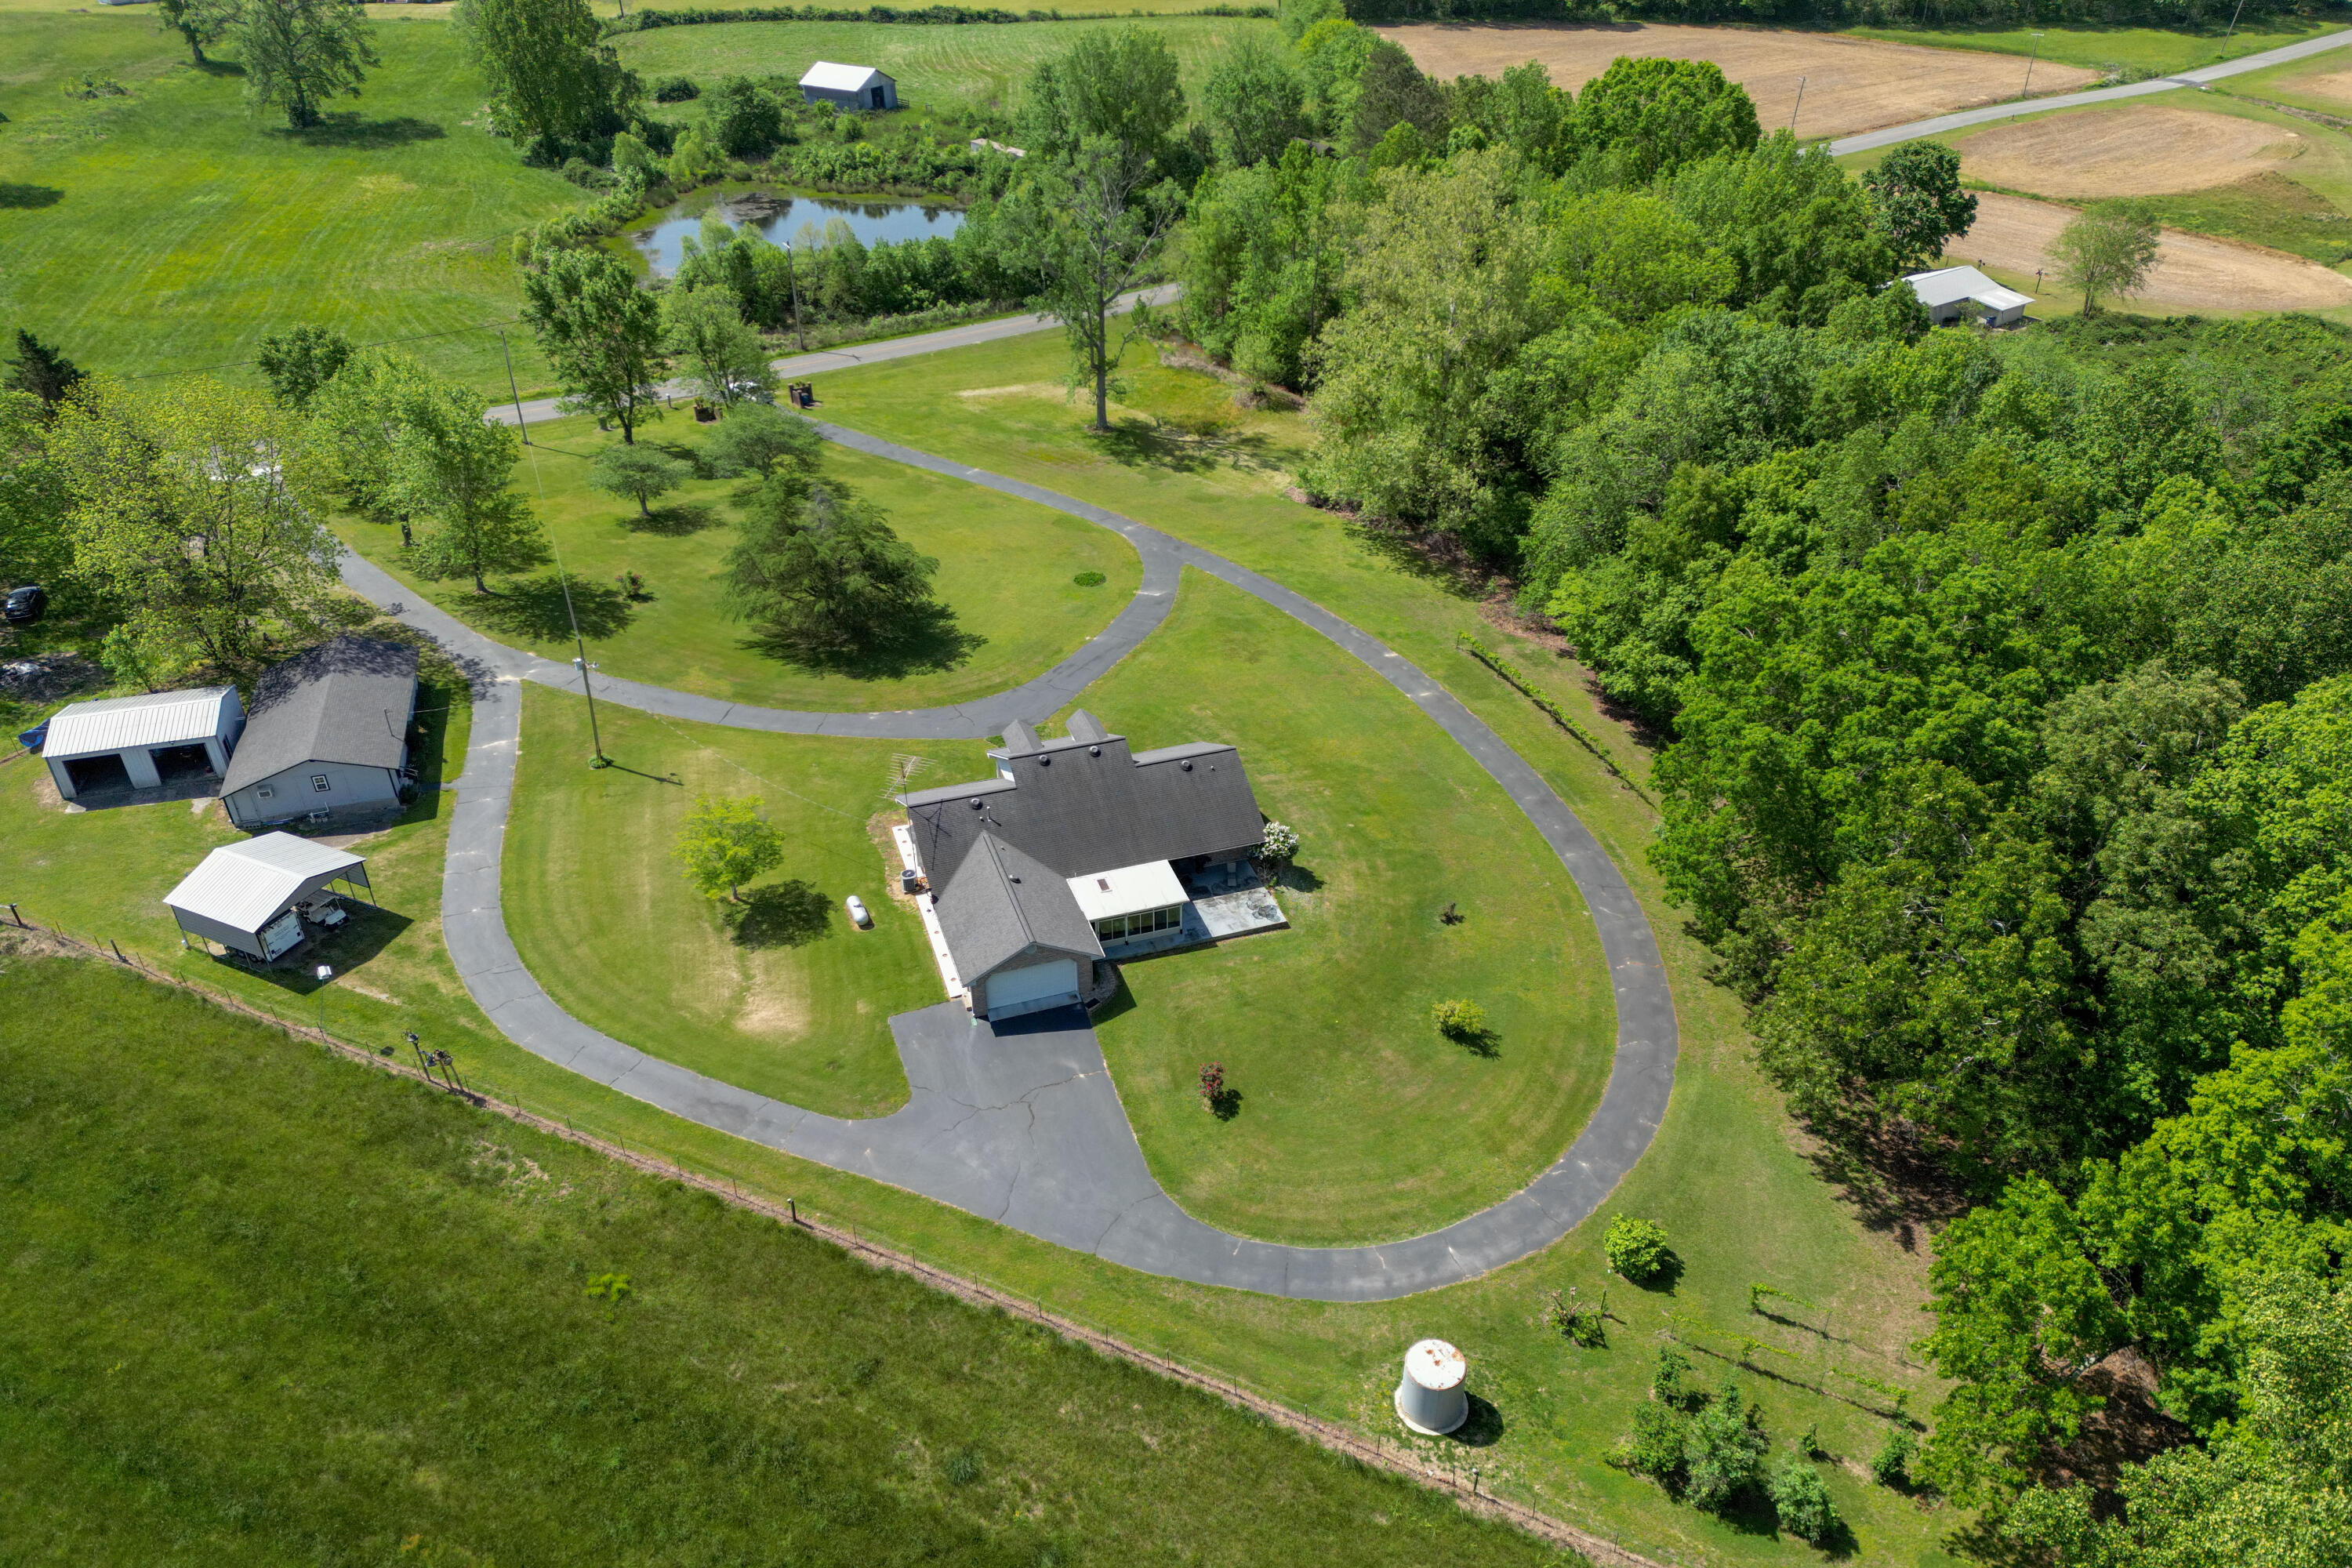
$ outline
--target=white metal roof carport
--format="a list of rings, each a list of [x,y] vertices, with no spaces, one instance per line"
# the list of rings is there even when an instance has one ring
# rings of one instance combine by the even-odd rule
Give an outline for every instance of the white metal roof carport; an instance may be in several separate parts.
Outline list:
[[[260,934],[290,908],[338,880],[363,889],[370,888],[362,857],[278,831],[215,849],[164,898],[183,931],[215,941],[252,956],[266,956]]]

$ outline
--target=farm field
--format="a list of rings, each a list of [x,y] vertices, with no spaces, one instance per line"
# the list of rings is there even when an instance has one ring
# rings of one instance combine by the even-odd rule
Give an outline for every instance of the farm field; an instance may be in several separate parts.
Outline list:
[[[2314,142],[2303,132],[2252,119],[2164,105],[2135,103],[2005,122],[1970,132],[1953,142],[1963,153],[1962,174],[1966,180],[2063,199],[2145,195],[2196,190],[2292,169]]]
[[[0,1073],[12,1097],[0,1149],[14,1174],[1,1220],[0,1346],[12,1396],[0,1403],[0,1533],[22,1559],[87,1563],[782,1563],[843,1565],[931,1561],[998,1568],[1090,1561],[1239,1564],[1299,1559],[1381,1565],[1558,1563],[1552,1549],[1401,1479],[1368,1471],[1199,1393],[865,1264],[826,1244],[97,964],[12,955],[0,970]],[[33,1021],[62,1016],[82,1025],[64,1039]]]
[[[898,79],[907,102],[919,108],[952,100],[981,107],[1012,108],[1017,85],[1038,62],[1066,48],[1081,32],[1130,26],[1129,17],[1113,20],[942,26],[857,22],[743,22],[662,28],[619,37],[614,42],[624,62],[647,78],[681,73],[706,80],[734,74],[782,74],[794,78],[816,58],[845,59],[876,66]],[[1279,37],[1272,21],[1255,18],[1178,16],[1147,21],[1177,55],[1187,91],[1197,89],[1212,57],[1243,36]]]
[[[1118,536],[1045,508],[837,448],[827,449],[825,473],[883,506],[901,538],[940,563],[933,589],[952,617],[899,647],[842,666],[812,666],[759,647],[753,628],[727,616],[719,577],[748,480],[693,479],[641,518],[634,502],[593,491],[586,483],[593,454],[619,437],[597,434],[593,418],[577,416],[535,426],[517,472],[517,490],[535,503],[572,574],[572,605],[604,673],[756,705],[847,711],[940,705],[1014,686],[1072,653],[1127,605],[1140,579],[1140,561]],[[347,520],[338,529],[346,542],[442,607],[499,639],[568,663],[575,654],[562,584],[552,568],[500,583],[495,595],[476,595],[469,580],[424,584],[406,574],[395,527]],[[714,427],[676,412],[647,427],[639,439],[691,461]],[[645,578],[644,595],[631,599],[614,579],[627,570]],[[1092,572],[1104,581],[1082,586],[1074,579]]]
[[[2015,98],[2022,83],[2022,68],[1988,55],[1816,33],[1631,24],[1585,26],[1423,24],[1381,28],[1410,51],[1423,71],[1444,79],[1471,73],[1491,76],[1532,58],[1545,64],[1556,86],[1576,89],[1621,56],[1710,60],[1747,89],[1767,130],[1788,126],[1794,112],[1801,140],[1838,136]],[[2095,81],[2095,71],[2063,65],[2035,69],[2033,86],[2036,94],[2068,91]],[[1800,76],[1805,78],[1801,107],[1798,101]]]
[[[2251,310],[2330,310],[2352,307],[2352,279],[2301,258],[2206,236],[2166,229],[2158,259],[2145,290],[2131,300],[2128,309],[2154,314]],[[2079,305],[2079,298],[2059,287],[2053,275],[2037,290],[2032,279],[2037,268],[2054,269],[2049,248],[2076,213],[2073,208],[2007,195],[1979,193],[1977,224],[1946,258],[1947,263],[1979,263],[2037,297],[2036,314],[2048,316]]]
[[[2139,79],[2157,77],[2239,58],[2344,28],[2343,19],[2273,16],[2242,20],[2232,35],[2212,26],[2199,29],[2105,26],[1897,28],[1851,27],[1842,30],[1846,36],[1949,49],[1990,51]],[[2033,81],[2040,86],[2042,67],[2035,66]]]

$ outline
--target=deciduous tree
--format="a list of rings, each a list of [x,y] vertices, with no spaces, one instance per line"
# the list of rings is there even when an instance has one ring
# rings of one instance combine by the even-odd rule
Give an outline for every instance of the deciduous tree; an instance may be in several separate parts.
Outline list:
[[[307,412],[319,391],[346,366],[354,351],[348,338],[335,329],[308,324],[264,337],[255,358],[278,405],[298,412]]]
[[[190,49],[192,63],[200,68],[210,64],[204,49],[222,38],[236,20],[236,7],[233,0],[159,0],[158,15],[161,30],[178,34]]]
[[[2126,298],[2139,292],[2159,258],[2160,228],[2152,208],[2142,203],[2124,199],[2093,204],[2067,226],[2052,247],[2051,255],[2059,264],[2060,276],[2084,294],[2084,314],[2095,312],[2101,295]]]
[[[1898,271],[1909,272],[1934,266],[1950,241],[1966,237],[1977,214],[1977,198],[1960,188],[1960,158],[1957,151],[1937,142],[1918,141],[1899,144],[1862,177],[1862,184],[1870,196],[1878,229],[1885,237]]]
[[[426,578],[470,577],[477,593],[487,594],[486,574],[511,574],[541,564],[550,557],[546,532],[511,482],[520,444],[512,426],[485,420],[486,402],[479,395],[455,384],[442,383],[416,390],[402,401],[394,448],[394,495],[404,512],[433,522],[409,560]]]
[[[555,249],[523,272],[524,316],[565,389],[565,407],[618,426],[625,443],[633,444],[635,426],[658,409],[658,381],[668,366],[661,349],[662,331],[659,306],[652,295],[639,288],[625,263],[603,250]]]
[[[541,138],[555,148],[572,148],[623,129],[643,89],[637,79],[621,64],[612,47],[601,41],[600,28],[585,0],[462,0],[454,15],[471,56],[491,89],[492,123],[521,142]]]
[[[681,826],[675,851],[687,878],[704,897],[740,902],[740,885],[782,863],[785,845],[782,831],[765,818],[761,797],[723,797],[700,795]]]
[[[706,401],[722,406],[734,404],[772,381],[768,353],[757,332],[746,323],[735,294],[721,287],[705,287],[688,289],[673,289],[663,300],[664,344]]]
[[[289,126],[299,131],[320,123],[326,103],[338,95],[359,96],[364,79],[364,68],[379,64],[373,39],[373,26],[360,0],[240,0],[231,34],[246,73],[246,95],[252,104],[282,110]]]
[[[1751,99],[1711,61],[1620,58],[1578,93],[1572,113],[1570,134],[1580,157],[1601,160],[1613,177],[1629,186],[1643,184],[1659,175],[1725,153],[1743,153],[1755,146],[1761,134]]]
[[[1245,35],[1213,66],[1202,89],[1202,104],[1220,158],[1230,166],[1244,167],[1280,158],[1292,141],[1305,131],[1303,87],[1288,55],[1253,35]]]
[[[608,494],[637,500],[642,517],[650,518],[649,500],[669,493],[686,481],[692,470],[688,464],[651,447],[609,446],[599,452],[591,468],[588,481],[591,487]]]
[[[781,468],[791,468],[811,476],[815,472],[823,448],[823,439],[809,423],[761,404],[741,404],[730,412],[704,447],[705,458],[721,476],[751,475],[765,482]]]

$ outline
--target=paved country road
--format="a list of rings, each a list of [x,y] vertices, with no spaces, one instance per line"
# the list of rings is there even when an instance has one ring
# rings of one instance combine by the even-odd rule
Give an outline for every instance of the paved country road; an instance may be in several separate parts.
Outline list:
[[[686,719],[774,731],[925,739],[998,734],[1012,718],[1042,721],[1071,700],[1160,624],[1187,565],[1212,574],[1319,631],[1392,685],[1495,778],[1564,863],[1592,915],[1612,981],[1619,1026],[1611,1077],[1597,1111],[1565,1153],[1518,1194],[1437,1231],[1381,1246],[1323,1248],[1271,1245],[1218,1231],[1187,1215],[1151,1177],[1085,1014],[1075,1008],[991,1026],[951,1001],[890,1019],[912,1093],[907,1106],[887,1117],[848,1121],[769,1099],[651,1057],[575,1019],[547,995],[524,965],[503,921],[499,872],[520,739],[521,680],[577,689],[582,671],[492,641],[441,611],[355,553],[341,563],[346,584],[438,641],[478,673],[479,691],[446,858],[442,910],[445,942],[471,995],[504,1034],[530,1052],[679,1116],[845,1171],[899,1186],[1047,1240],[1153,1274],[1294,1298],[1359,1301],[1393,1299],[1470,1279],[1546,1247],[1592,1214],[1650,1145],[1671,1099],[1679,1037],[1673,999],[1646,914],[1610,858],[1538,773],[1433,679],[1370,636],[1274,581],[1130,519],[1030,484],[835,426],[818,425],[825,437],[851,448],[1034,501],[1121,533],[1143,557],[1143,583],[1126,611],[1068,660],[1012,691],[942,709],[848,714],[763,710],[592,675],[599,700]]]
[[[1033,333],[1056,325],[1055,319],[1045,314],[1025,314],[987,321],[930,332],[808,353],[772,362],[772,369],[779,382],[807,379],[820,374]],[[492,422],[532,426],[561,416],[557,398],[546,397],[493,405],[486,416]],[[1119,296],[1113,311],[1123,315],[1139,300],[1157,306],[1172,301],[1179,294],[1178,285],[1165,284]],[[666,397],[681,398],[692,395],[692,386],[682,381],[665,384],[661,389]]]
[[[1863,152],[2006,119],[2052,110],[2100,104],[2176,90],[2284,64],[2352,45],[2352,30],[2346,30],[2161,79],[1984,107],[1832,140],[1828,150],[1834,155]]]

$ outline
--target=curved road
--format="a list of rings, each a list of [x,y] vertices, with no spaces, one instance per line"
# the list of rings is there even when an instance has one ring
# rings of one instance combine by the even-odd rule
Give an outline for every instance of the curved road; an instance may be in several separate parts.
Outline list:
[[[599,699],[679,718],[774,731],[918,739],[987,737],[1015,718],[1041,721],[1072,699],[1160,624],[1185,565],[1214,575],[1318,630],[1395,687],[1494,776],[1559,857],[1590,908],[1611,973],[1619,1027],[1611,1079],[1592,1119],[1560,1159],[1510,1198],[1433,1233],[1381,1246],[1323,1248],[1268,1245],[1217,1231],[1185,1215],[1150,1176],[1087,1018],[1076,1009],[992,1027],[949,1002],[890,1020],[912,1089],[908,1105],[885,1118],[847,1121],[768,1099],[646,1055],[571,1017],[547,995],[523,964],[503,921],[499,871],[520,739],[520,680],[573,687],[580,671],[491,641],[429,605],[412,602],[397,581],[355,554],[342,562],[346,584],[491,676],[478,704],[452,822],[443,891],[444,938],[470,994],[507,1037],[534,1054],[680,1116],[835,1167],[896,1184],[1048,1240],[1154,1274],[1292,1297],[1335,1300],[1382,1300],[1458,1282],[1546,1247],[1593,1212],[1649,1145],[1670,1100],[1679,1037],[1672,998],[1646,915],[1604,850],[1530,766],[1426,674],[1361,630],[1269,579],[1135,521],[1040,488],[835,426],[818,426],[826,437],[848,447],[1032,500],[1122,533],[1145,563],[1140,591],[1107,629],[1055,668],[1013,690],[950,708],[856,714],[796,712],[732,704],[627,681],[594,678]]]
[[[2352,44],[2352,30],[2346,30],[2158,79],[1983,107],[1837,139],[1827,144],[1832,156],[1863,152],[2010,118],[2137,98],[2193,87],[2297,60]]]

